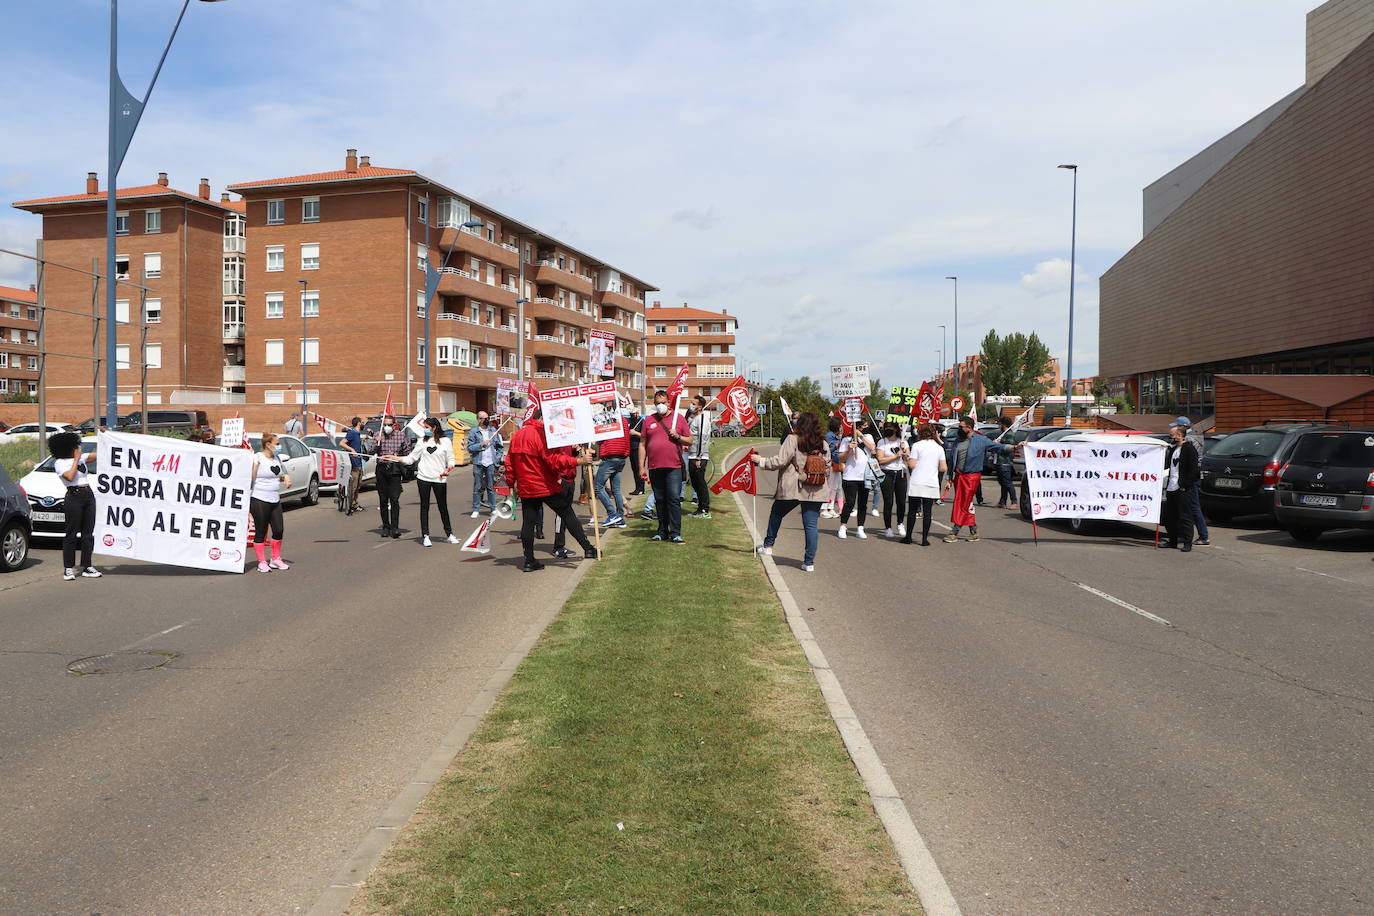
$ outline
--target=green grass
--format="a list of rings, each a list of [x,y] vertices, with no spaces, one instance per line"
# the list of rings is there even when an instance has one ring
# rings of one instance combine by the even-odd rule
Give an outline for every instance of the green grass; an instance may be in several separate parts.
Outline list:
[[[0,444],[0,466],[4,467],[11,480],[16,482],[30,471],[37,462],[38,445],[37,441],[20,441]]]
[[[781,614],[729,494],[713,499],[714,520],[684,520],[685,547],[648,541],[654,523],[638,521],[607,543],[607,555],[582,582],[448,773],[360,892],[352,912],[423,914],[673,913],[714,914],[919,913],[918,906],[819,695],[814,679]],[[719,469],[727,453],[748,440],[724,440],[713,449]]]

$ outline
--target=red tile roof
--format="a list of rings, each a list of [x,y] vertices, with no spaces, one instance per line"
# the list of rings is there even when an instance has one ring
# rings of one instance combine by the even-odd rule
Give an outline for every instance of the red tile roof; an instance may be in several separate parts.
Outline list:
[[[699,320],[735,320],[733,316],[720,312],[713,312],[687,307],[651,307],[645,311],[646,321],[661,320],[678,320],[682,319]]]
[[[119,188],[116,195],[116,200],[167,196],[190,200],[224,209],[235,209],[232,204],[224,204],[217,200],[205,200],[197,195],[165,186],[156,184],[143,186]],[[101,191],[95,194],[76,194],[13,202],[14,207],[24,209],[74,203],[100,203],[106,200],[107,191]]]
[[[419,176],[414,170],[386,168],[371,166],[365,166],[351,172],[340,170],[236,183],[228,186],[228,190],[233,191],[268,186],[278,186],[356,180],[402,176]]]
[[[0,286],[0,300],[7,300],[37,303],[37,295],[35,291],[4,286]]]
[[[1216,379],[1222,379],[1323,408],[1328,408],[1348,401],[1374,390],[1374,376],[1366,375],[1275,375],[1245,374],[1241,375],[1217,375]]]

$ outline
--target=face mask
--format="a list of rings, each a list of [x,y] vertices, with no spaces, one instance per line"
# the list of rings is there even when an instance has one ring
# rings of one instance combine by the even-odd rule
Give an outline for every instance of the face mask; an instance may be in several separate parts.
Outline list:
[[[481,426],[486,427],[489,423],[489,418],[481,418],[479,422]]]
[[[665,403],[656,403],[655,406],[655,410],[657,414],[662,415],[667,413],[668,409],[668,405]]]
[[[960,428],[957,434],[959,439],[968,439],[969,433],[966,429]]]
[[[389,433],[394,427],[391,423],[383,424],[383,430]]]

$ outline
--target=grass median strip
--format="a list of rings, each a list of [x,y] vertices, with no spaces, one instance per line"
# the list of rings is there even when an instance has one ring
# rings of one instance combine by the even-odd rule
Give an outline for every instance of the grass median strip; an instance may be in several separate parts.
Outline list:
[[[639,520],[607,544],[606,557],[586,576],[471,741],[360,892],[350,912],[426,914],[673,913],[919,913],[919,907],[821,700],[814,679],[784,620],[731,499],[716,497],[713,520],[684,519],[685,547],[649,541],[654,523]],[[738,440],[716,443],[717,471]],[[510,600],[518,600],[519,577],[512,577]]]

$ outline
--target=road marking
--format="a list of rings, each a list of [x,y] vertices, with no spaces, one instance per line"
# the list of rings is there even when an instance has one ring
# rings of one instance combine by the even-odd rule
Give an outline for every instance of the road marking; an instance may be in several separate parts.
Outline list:
[[[164,636],[176,631],[196,621],[193,619],[171,627],[130,644],[117,651],[127,651],[142,644],[162,636]]]
[[[1168,627],[1173,627],[1171,622],[1102,591],[1080,582],[1073,582],[1076,586],[1109,602],[1132,612],[1152,621]]]
[[[1335,580],[1358,585],[1362,584],[1352,580],[1315,570],[1301,567],[1295,567],[1296,570]]]

